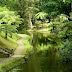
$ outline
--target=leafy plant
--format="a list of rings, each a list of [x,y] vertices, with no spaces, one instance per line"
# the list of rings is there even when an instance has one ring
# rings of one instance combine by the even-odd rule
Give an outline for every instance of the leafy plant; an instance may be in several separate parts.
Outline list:
[[[42,12],[37,13],[35,16],[37,19],[45,19],[47,14],[48,13]]]
[[[5,38],[7,38],[7,34],[10,33],[11,35],[12,38],[12,33],[15,33],[17,30],[17,26],[18,28],[19,24],[21,24],[23,19],[21,18],[19,18],[21,17],[14,12],[12,11],[2,11],[4,12],[0,12],[0,19],[1,17],[0,22],[0,30],[4,32],[5,32]]]

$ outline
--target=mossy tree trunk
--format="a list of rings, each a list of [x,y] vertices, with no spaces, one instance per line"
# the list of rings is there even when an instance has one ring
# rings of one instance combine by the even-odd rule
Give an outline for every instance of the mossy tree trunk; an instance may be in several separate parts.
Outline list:
[[[12,37],[12,32],[11,34],[11,39]]]
[[[5,37],[7,40],[7,28],[6,26]]]

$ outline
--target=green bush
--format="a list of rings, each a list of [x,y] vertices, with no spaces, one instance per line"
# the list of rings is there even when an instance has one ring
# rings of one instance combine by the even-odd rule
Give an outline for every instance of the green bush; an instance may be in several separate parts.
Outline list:
[[[57,18],[59,19],[60,17],[60,21],[51,23],[49,26],[50,27],[51,35],[52,33],[54,37],[55,34],[57,36],[59,40],[61,45],[58,45],[59,49],[60,48],[59,52],[62,58],[62,60],[67,61],[71,61],[72,59],[72,21],[68,21],[66,17],[64,16],[66,15],[61,15]],[[53,27],[54,25],[55,29],[53,31]],[[65,17],[65,21],[64,19]]]
[[[64,23],[60,28],[60,31],[58,36],[60,40],[63,45],[61,48],[60,53],[61,57],[62,55],[62,60],[67,61],[68,61],[72,60],[72,22],[68,22]]]
[[[63,42],[64,44],[61,50],[60,51],[60,55],[62,56],[62,60],[67,61],[68,61],[72,60],[72,41],[66,40],[66,42]]]

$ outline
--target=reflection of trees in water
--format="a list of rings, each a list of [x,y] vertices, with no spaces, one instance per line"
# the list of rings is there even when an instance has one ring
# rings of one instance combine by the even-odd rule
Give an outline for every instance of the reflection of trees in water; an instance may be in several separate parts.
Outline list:
[[[46,37],[44,37],[43,34],[35,33],[37,34],[33,34],[33,46],[35,46],[40,45],[41,47],[41,44],[47,45],[50,44],[56,44],[56,40],[55,39],[51,41],[52,40],[49,40],[53,38],[48,36]]]
[[[48,56],[42,55],[33,54],[28,60],[25,64],[21,64],[18,68],[24,70],[21,72],[71,72],[72,70],[71,68],[71,64],[63,64],[59,61],[57,57],[53,55]]]
[[[72,71],[72,67],[71,64],[64,64],[60,63],[57,59],[56,61],[56,57],[55,59],[53,55],[51,58],[47,57],[45,57],[41,55],[41,57],[36,55],[32,55],[34,56],[31,56],[25,64],[22,64],[15,69],[21,69],[21,72],[71,72]],[[18,71],[17,70],[17,72],[18,72]],[[19,72],[20,72],[20,71],[19,70]]]
[[[56,63],[59,63],[55,61],[57,61],[54,57],[48,58],[50,57],[45,57],[41,59],[42,61],[41,66],[42,72],[60,72],[60,69],[59,64]]]
[[[51,46],[49,49],[44,51],[45,52],[37,53],[35,52],[31,55],[33,56],[30,56],[28,60],[25,64],[21,64],[18,68],[23,70],[20,72],[71,72],[72,70],[71,69],[71,65],[67,64],[62,64],[59,60],[59,58],[56,54],[57,51],[56,51],[54,46]],[[54,41],[50,41],[48,38],[48,36],[46,37],[40,34],[36,33],[31,35],[32,36],[32,40],[30,40],[32,44],[34,47],[35,49],[38,44],[42,44],[43,42],[44,45],[48,44],[52,44],[53,42]]]

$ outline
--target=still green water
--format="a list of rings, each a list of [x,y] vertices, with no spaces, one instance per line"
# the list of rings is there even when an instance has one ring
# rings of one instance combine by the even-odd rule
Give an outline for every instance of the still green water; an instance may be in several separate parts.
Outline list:
[[[30,43],[33,45],[34,49],[33,47],[33,53],[32,54],[25,63],[23,63],[18,66],[10,71],[11,72],[72,72],[72,64],[69,63],[65,63],[61,62],[61,61],[58,51],[58,44],[59,44],[57,40],[59,39],[56,37],[51,37],[46,34],[34,33],[32,35],[31,33],[32,39],[31,41],[30,39]]]

